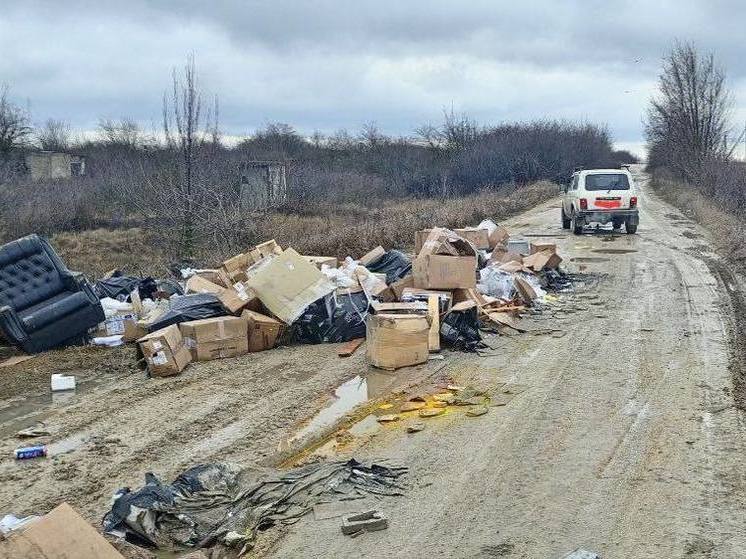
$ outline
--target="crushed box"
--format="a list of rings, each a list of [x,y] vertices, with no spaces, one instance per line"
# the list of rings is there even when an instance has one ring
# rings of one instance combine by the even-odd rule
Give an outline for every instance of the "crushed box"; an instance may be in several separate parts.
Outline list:
[[[244,287],[239,281],[233,287],[225,287],[209,281],[201,276],[196,275],[189,278],[186,283],[186,293],[210,293],[215,295],[229,312],[235,314],[245,307],[258,304],[258,301],[252,292]]]
[[[285,327],[283,323],[276,319],[251,310],[247,310],[242,313],[241,317],[247,322],[248,342],[248,352],[257,352],[273,348],[284,331]]]
[[[171,325],[151,333],[138,339],[139,348],[146,361],[151,376],[160,377],[176,375],[182,371],[191,361],[191,353],[186,347],[178,326]]]

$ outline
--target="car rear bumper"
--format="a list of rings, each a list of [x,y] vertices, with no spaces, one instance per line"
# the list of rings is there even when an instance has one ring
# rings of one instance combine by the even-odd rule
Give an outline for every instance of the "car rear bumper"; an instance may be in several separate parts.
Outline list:
[[[637,209],[618,209],[614,210],[588,210],[576,212],[576,220],[585,224],[592,223],[599,223],[604,224],[609,223],[616,219],[624,221],[634,225],[639,224],[639,214]]]

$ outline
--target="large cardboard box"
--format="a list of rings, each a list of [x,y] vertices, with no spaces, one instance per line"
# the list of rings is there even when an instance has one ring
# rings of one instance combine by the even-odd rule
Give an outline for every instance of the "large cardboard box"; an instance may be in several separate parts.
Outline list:
[[[444,289],[448,290],[460,288],[472,288],[476,286],[476,277],[477,259],[473,256],[450,256],[435,254],[426,254],[417,257],[413,264],[413,278],[414,287],[424,289]]]
[[[146,360],[150,375],[156,377],[162,377],[175,375],[181,372],[192,360],[190,351],[185,347],[184,340],[177,325],[172,325],[146,335],[138,340],[139,348]]]
[[[453,232],[472,243],[476,249],[482,250],[486,250],[490,248],[490,238],[488,229],[472,228],[462,228],[460,229],[454,229]],[[415,232],[415,253],[419,254],[425,241],[433,229],[425,229]]]
[[[555,242],[543,241],[530,241],[530,255],[540,252],[545,251],[549,251],[553,254],[556,254],[557,250],[557,246]]]
[[[210,293],[216,295],[224,307],[231,313],[236,314],[242,309],[253,304],[259,303],[253,293],[245,288],[242,283],[236,283],[236,287],[226,288],[207,280],[202,277],[196,275],[189,278],[186,283],[186,293]]]
[[[375,367],[391,370],[427,362],[429,354],[429,343],[430,321],[428,315],[414,314],[394,314],[383,312],[368,315],[366,322],[367,331],[366,340],[366,353],[368,361]]]
[[[0,558],[7,559],[123,559],[123,557],[94,527],[89,524],[67,503],[62,503],[42,517],[10,533],[7,539],[0,541]]]
[[[247,287],[252,288],[265,307],[279,319],[287,324],[294,322],[309,305],[334,290],[334,285],[313,265],[291,248],[289,248],[280,254],[260,264],[256,269],[252,269],[252,273],[247,283]]]
[[[185,345],[189,350],[193,361],[208,361],[223,358],[240,356],[248,353],[247,323],[243,318],[226,316],[198,320],[181,323],[179,326]]]
[[[278,339],[284,331],[285,325],[280,321],[268,316],[249,310],[245,310],[240,317],[247,321],[248,339],[248,352],[257,352],[273,348],[275,346]]]

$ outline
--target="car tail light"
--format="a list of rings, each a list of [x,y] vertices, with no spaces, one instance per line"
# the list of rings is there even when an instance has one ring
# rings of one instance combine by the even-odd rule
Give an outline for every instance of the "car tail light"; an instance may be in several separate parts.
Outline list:
[[[629,208],[636,208],[637,204],[637,197],[634,196],[630,198]]]
[[[588,203],[587,199],[583,198],[582,197],[579,201],[581,209],[586,210],[588,209]]]

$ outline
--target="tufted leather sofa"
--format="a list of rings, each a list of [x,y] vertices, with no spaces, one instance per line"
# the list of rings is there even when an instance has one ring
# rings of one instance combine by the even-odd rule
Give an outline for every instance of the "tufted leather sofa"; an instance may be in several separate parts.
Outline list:
[[[0,329],[6,339],[31,354],[86,340],[88,329],[104,321],[104,313],[100,303],[87,281],[82,278],[78,279],[69,271],[46,239],[37,235],[29,235],[0,247]]]

